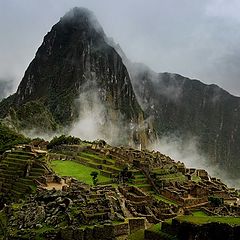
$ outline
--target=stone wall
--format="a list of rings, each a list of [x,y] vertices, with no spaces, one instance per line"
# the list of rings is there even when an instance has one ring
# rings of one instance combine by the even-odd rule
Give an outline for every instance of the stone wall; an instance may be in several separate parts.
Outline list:
[[[186,207],[193,206],[206,203],[207,205],[208,201],[208,197],[206,195],[205,197],[199,198],[191,198],[183,199],[184,206]]]
[[[87,227],[84,229],[69,227],[62,229],[59,234],[60,235],[60,239],[65,240],[112,240],[116,238],[121,236],[125,236],[127,238],[128,235],[133,232],[141,229],[145,229],[145,218],[129,218],[126,222],[114,225],[110,224],[106,224],[92,227]]]
[[[165,189],[160,190],[160,194],[166,197],[167,198],[171,199],[178,202],[181,202],[181,197],[177,192],[171,191],[165,188]]]
[[[129,235],[130,231],[129,229],[129,225],[128,222],[123,222],[125,223],[122,223],[114,225],[114,234],[116,237],[124,235]]]
[[[119,187],[119,190],[128,200],[136,202],[140,202],[147,201],[151,200],[151,197],[147,195],[142,191],[138,188],[133,186],[129,187]]]
[[[130,233],[131,233],[138,230],[143,229],[145,229],[146,225],[145,227],[146,223],[146,219],[142,217],[143,218],[129,218],[128,220]]]

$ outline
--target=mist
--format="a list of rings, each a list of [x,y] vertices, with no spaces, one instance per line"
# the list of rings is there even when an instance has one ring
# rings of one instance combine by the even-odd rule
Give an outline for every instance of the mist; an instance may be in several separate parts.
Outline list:
[[[13,91],[14,85],[12,80],[9,80],[5,79],[7,80],[0,79],[0,101],[4,98],[10,95]]]
[[[115,120],[115,117],[108,106],[105,105],[103,99],[105,94],[102,89],[97,87],[96,79],[90,79],[81,87],[79,97],[75,102],[79,115],[78,119],[73,124],[71,128],[68,132],[68,134],[81,138],[83,140],[93,141],[95,140],[102,139],[113,145],[120,145],[128,142],[129,136],[130,123],[126,123],[123,117],[119,111]]]
[[[25,129],[21,130],[21,133],[26,136],[32,139],[37,138],[44,139],[46,141],[51,141],[55,136],[59,136],[63,134],[65,134],[65,132],[55,132],[51,131],[53,132],[48,131],[48,132],[41,130],[33,128],[31,129]]]
[[[77,99],[75,104],[77,105],[79,112],[79,116],[78,121],[74,123],[72,129],[70,130],[70,134],[81,138],[81,139],[88,140],[92,141],[98,139],[103,139],[106,137],[103,132],[102,129],[105,122],[105,108],[101,102],[98,95],[96,91],[96,89],[87,89],[86,85],[82,94],[80,94],[79,99]]]
[[[203,169],[207,171],[211,177],[215,177],[219,178],[226,184],[231,187],[239,188],[240,179],[233,179],[229,178],[226,172],[219,166],[215,164],[211,164],[210,161],[204,153],[199,150],[199,143],[198,138],[193,136],[189,136],[184,138],[178,137],[174,135],[165,135],[157,140],[153,143],[148,146],[148,149],[158,151],[170,157],[176,161],[183,162],[187,168]]]

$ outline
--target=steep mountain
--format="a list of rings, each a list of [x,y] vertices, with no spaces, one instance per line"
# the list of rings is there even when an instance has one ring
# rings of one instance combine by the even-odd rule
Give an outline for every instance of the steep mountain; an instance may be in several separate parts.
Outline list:
[[[53,26],[51,30],[45,37],[34,58],[27,69],[21,82],[15,94],[9,98],[4,100],[0,105],[0,118],[6,118],[21,129],[32,128],[36,128],[42,130],[55,130],[61,127],[71,126],[86,110],[86,102],[90,112],[100,109],[101,118],[101,124],[105,126],[115,125],[121,121],[123,124],[128,136],[131,135],[131,141],[134,137],[136,142],[145,142],[147,137],[144,131],[136,130],[136,127],[144,121],[143,112],[136,99],[130,80],[128,72],[119,55],[107,42],[105,33],[93,14],[89,10],[82,8],[74,8],[62,17],[58,23]]]
[[[239,177],[240,163],[240,98],[232,95],[215,85],[207,85],[197,80],[190,79],[177,74],[165,73],[155,73],[143,64],[134,64],[129,67],[131,73],[133,85],[140,104],[146,113],[154,117],[154,127],[160,137],[166,135],[174,134],[174,135],[185,138],[194,137],[198,138],[200,148],[208,157],[213,165],[218,165],[220,169],[225,170],[233,177]]]

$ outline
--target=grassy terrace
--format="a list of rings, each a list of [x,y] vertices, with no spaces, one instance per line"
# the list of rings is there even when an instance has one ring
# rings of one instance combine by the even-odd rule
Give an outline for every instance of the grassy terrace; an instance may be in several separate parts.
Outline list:
[[[164,202],[168,204],[171,204],[177,206],[178,204],[174,201],[166,198],[161,195],[157,194],[152,195],[158,200]]]
[[[34,162],[36,160],[31,152],[27,152],[19,150],[16,150],[9,153],[8,153],[6,158],[2,160],[2,164],[6,167],[4,168],[3,169],[1,165],[0,178],[0,182],[2,185],[1,191],[10,193],[12,196],[17,197],[23,196],[26,193],[28,193],[36,190],[36,186],[33,180],[39,177],[43,174],[45,173],[45,169],[43,167],[39,166],[38,166],[34,163],[30,171],[30,175],[29,176],[25,176],[24,172],[26,165],[29,161],[31,158]],[[16,180],[13,178],[16,177]]]
[[[128,239],[131,240],[144,240],[144,231],[146,230],[142,229],[140,230],[139,230],[129,235]]]
[[[165,168],[166,169],[156,168],[155,169],[154,168],[152,172],[158,175],[164,175],[169,174],[169,169]]]
[[[168,174],[159,176],[156,178],[167,181],[171,181],[173,180],[182,182],[186,180],[186,177],[181,173],[175,173],[171,174]]]
[[[204,217],[208,216],[205,212],[201,211],[194,211],[193,214],[193,216],[198,217]]]
[[[56,173],[62,176],[70,176],[74,177],[80,181],[84,182],[88,184],[92,185],[92,178],[90,175],[92,171],[96,171],[99,173],[98,177],[99,183],[104,182],[111,180],[110,178],[100,175],[100,171],[94,168],[89,167],[72,161],[67,161],[55,160],[51,162],[51,166]]]
[[[149,230],[152,230],[150,231],[154,232],[158,233],[161,229],[162,225],[161,227],[161,223],[157,223],[159,224],[156,224],[150,227]]]
[[[100,156],[95,154],[94,154],[90,152],[82,152],[78,155],[81,156],[85,156],[83,157],[89,158],[93,160],[95,159],[102,160],[104,159]],[[111,159],[108,157],[104,157],[105,160],[110,163],[113,164],[115,163],[115,160]]]
[[[192,176],[192,179],[191,180],[195,182],[200,182],[201,180],[201,178],[197,176]]]
[[[161,231],[162,225],[161,227],[161,223],[157,224],[156,224],[152,226],[149,229],[145,230],[156,234],[157,238],[156,236],[156,239],[174,240],[176,240],[178,239],[174,236],[173,236]],[[153,239],[155,239],[154,237]]]
[[[207,216],[181,216],[176,218],[182,222],[189,222],[194,224],[198,224],[199,225],[208,223],[212,222],[216,222],[223,223],[231,225],[240,225],[240,217],[225,217]]]

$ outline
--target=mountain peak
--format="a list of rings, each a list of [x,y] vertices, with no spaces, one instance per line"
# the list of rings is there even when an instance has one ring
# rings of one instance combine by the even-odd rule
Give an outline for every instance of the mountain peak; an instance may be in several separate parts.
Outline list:
[[[68,24],[72,25],[76,27],[86,27],[95,29],[98,32],[104,34],[103,28],[102,27],[98,21],[94,13],[88,9],[87,8],[79,7],[75,7],[71,9],[60,19],[60,23],[64,24]]]
[[[88,9],[87,8],[79,7],[75,7],[66,12],[65,15],[60,19],[63,21],[76,21],[80,22],[85,19],[86,20],[88,20],[94,17],[95,17],[94,13]]]

